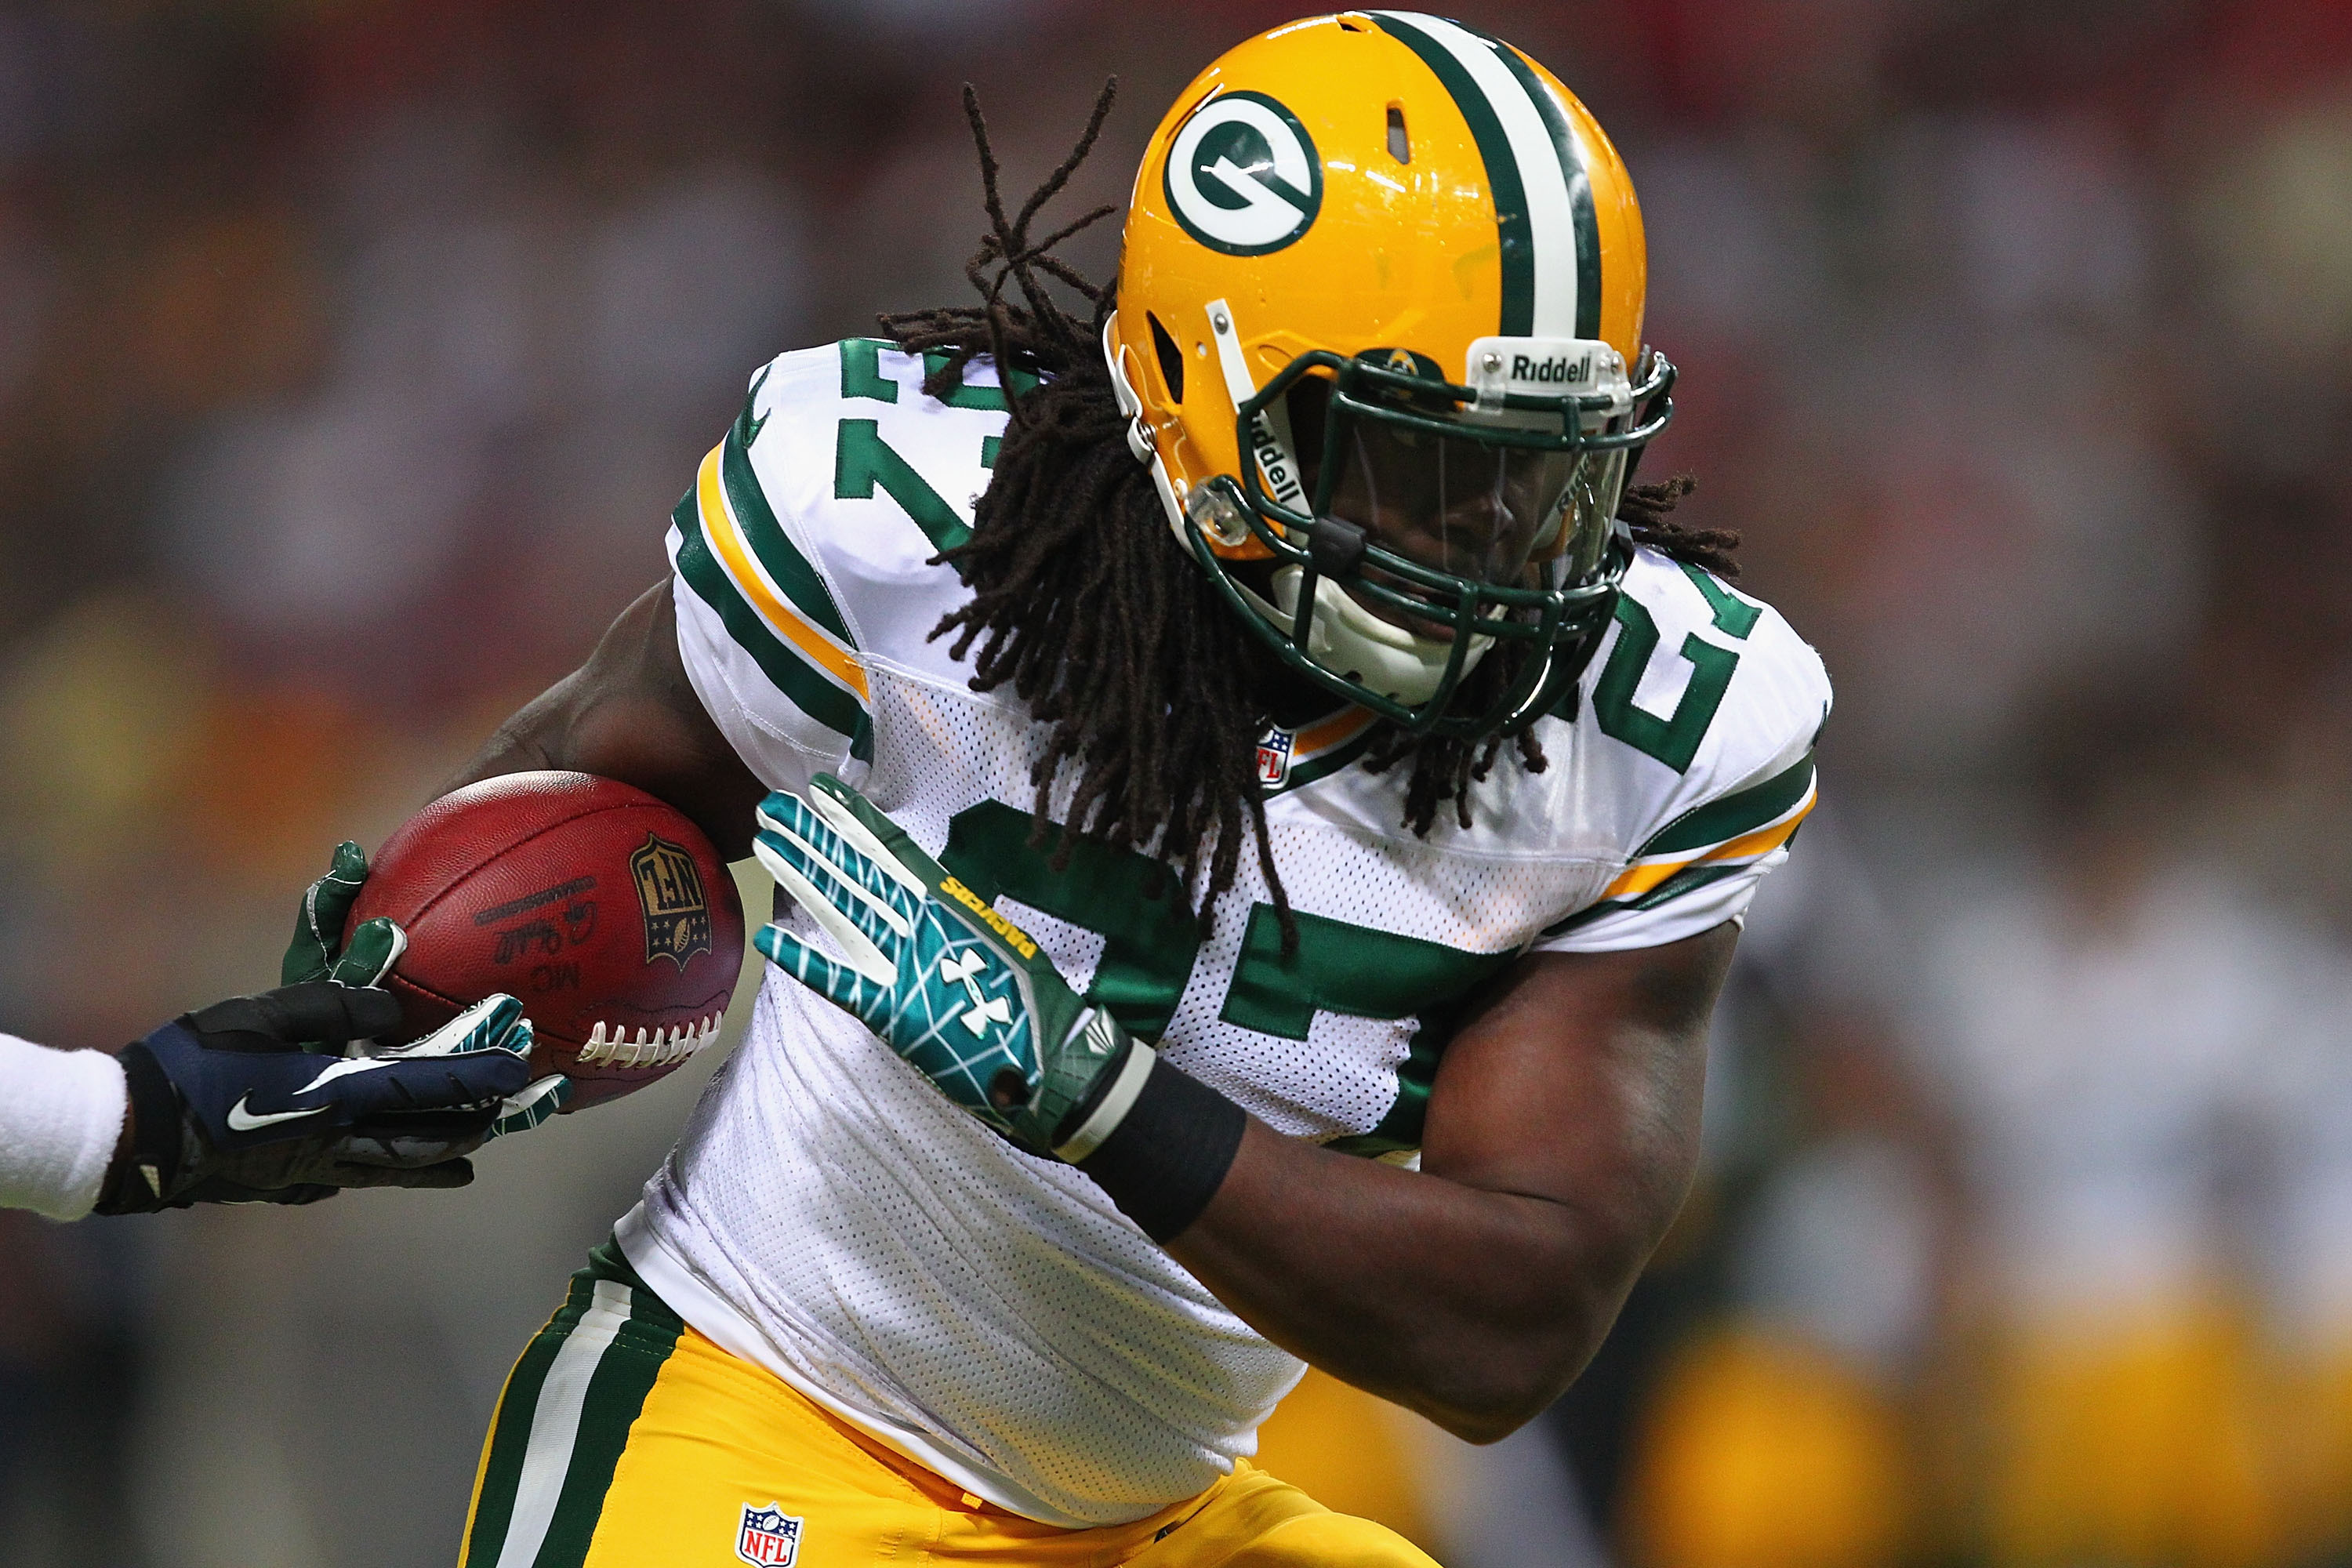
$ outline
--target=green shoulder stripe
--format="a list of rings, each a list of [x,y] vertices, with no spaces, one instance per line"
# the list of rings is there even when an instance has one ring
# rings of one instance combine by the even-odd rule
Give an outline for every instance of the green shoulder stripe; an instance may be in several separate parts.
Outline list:
[[[879,374],[879,353],[886,349],[895,349],[895,345],[876,339],[854,338],[843,340],[838,345],[841,365],[841,396],[845,400],[861,398],[892,404],[898,402],[898,384]]]
[[[1679,561],[1675,563],[1706,600],[1714,626],[1734,638],[1743,640],[1752,633],[1763,612],[1763,606],[1730,591],[1710,573],[1688,562]]]
[[[1793,764],[1769,779],[1695,808],[1675,818],[1639,847],[1634,858],[1700,849],[1751,833],[1780,818],[1804,798],[1814,779],[1813,752],[1810,750]]]
[[[812,621],[854,649],[856,643],[815,567],[785,533],[752,468],[748,449],[754,437],[751,402],[748,401],[722,447],[720,471],[728,500],[755,554],[786,598]]]
[[[720,619],[734,641],[749,653],[772,685],[810,717],[850,739],[852,755],[865,761],[872,756],[871,720],[857,698],[834,685],[776,637],[736,587],[712,552],[702,531],[696,497],[689,491],[672,515],[682,537],[677,562],[680,574]]]
[[[963,384],[961,381],[939,400],[950,407],[1008,413],[1011,406],[1005,391],[998,387]],[[1040,384],[1039,377],[1013,367],[1002,367],[999,375],[1015,395],[1024,395]],[[950,354],[934,351],[924,355],[926,379],[945,370],[950,362]]]

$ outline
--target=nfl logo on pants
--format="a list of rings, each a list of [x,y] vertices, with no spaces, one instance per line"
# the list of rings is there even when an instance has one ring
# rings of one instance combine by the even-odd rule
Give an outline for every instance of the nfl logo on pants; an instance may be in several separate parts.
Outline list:
[[[763,1506],[744,1504],[737,1550],[740,1559],[758,1568],[788,1568],[793,1563],[803,1524],[803,1518],[784,1515],[775,1502]]]

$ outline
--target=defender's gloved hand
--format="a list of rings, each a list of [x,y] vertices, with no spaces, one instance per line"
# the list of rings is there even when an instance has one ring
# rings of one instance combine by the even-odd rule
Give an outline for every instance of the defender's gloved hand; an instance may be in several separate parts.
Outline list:
[[[390,919],[380,916],[362,923],[344,944],[341,932],[369,872],[367,858],[357,843],[346,840],[335,848],[329,871],[307,889],[298,913],[295,932],[281,964],[281,985],[289,986],[328,980],[351,988],[378,987],[407,948],[406,931]],[[574,1084],[558,1074],[533,1080],[522,1092],[511,1094],[488,1135],[493,1138],[530,1129],[559,1112],[573,1097]],[[304,1039],[299,1048],[328,1054],[399,1056],[425,1052],[433,1042],[449,1036],[447,1028],[397,1053],[364,1052],[362,1047],[345,1048],[350,1039]],[[530,1047],[526,1020],[520,1050],[527,1056]],[[380,1026],[388,1030],[397,1026],[397,1014]]]
[[[845,963],[817,951],[778,924],[768,924],[753,939],[763,954],[861,1021],[956,1102],[1030,1151],[1076,1163],[1100,1146],[1130,1110],[1156,1058],[1109,1016],[1076,996],[1031,938],[973,894],[854,789],[830,775],[818,774],[808,797],[772,793],[760,809],[754,853],[847,958]]]
[[[331,979],[352,988],[377,985],[405,948],[405,935],[393,921],[380,917],[362,923],[344,945],[341,931],[369,872],[367,858],[356,842],[344,841],[334,850],[329,872],[308,888],[298,913],[295,933],[281,964],[281,985]]]
[[[304,1042],[322,1042],[329,1049],[396,1027],[400,1005],[387,992],[316,981],[215,1004],[167,1023],[118,1054],[128,1081],[131,1112],[125,1141],[97,1205],[99,1214],[141,1213],[205,1202],[310,1203],[347,1186],[458,1187],[473,1178],[466,1155],[492,1135],[494,1123],[537,1090],[527,1060],[532,1043],[531,1026],[514,998],[498,995],[475,1005],[425,1040],[379,1056],[351,1058],[306,1051]]]

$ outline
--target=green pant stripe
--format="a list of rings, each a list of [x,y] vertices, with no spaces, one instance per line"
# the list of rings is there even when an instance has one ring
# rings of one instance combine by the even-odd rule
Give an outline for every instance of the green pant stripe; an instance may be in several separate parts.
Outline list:
[[[588,1267],[574,1275],[567,1300],[526,1348],[500,1401],[461,1568],[576,1568],[583,1560],[629,1430],[683,1329],[682,1321],[637,1277],[610,1242],[593,1249]],[[580,1403],[576,1418],[562,1418],[562,1400],[546,1409],[550,1373],[569,1345],[573,1349],[572,1379],[590,1342],[572,1346],[573,1337],[599,1300],[599,1285],[605,1287],[594,1332],[610,1340],[597,1352],[583,1395],[570,1383]],[[531,1517],[517,1529],[517,1505],[526,1490],[532,1492]],[[546,1501],[551,1465],[563,1466],[551,1512]],[[611,1307],[626,1301],[626,1319],[615,1325]],[[534,1436],[550,1447],[534,1453]],[[546,1514],[543,1529],[531,1521]]]
[[[633,1310],[632,1318],[603,1356],[583,1404],[570,1466],[556,1509],[533,1568],[579,1568],[584,1561],[627,1436],[680,1333],[674,1319],[666,1323]]]
[[[494,1415],[488,1459],[483,1472],[461,1568],[485,1568],[495,1563],[509,1526],[531,1431],[531,1420],[547,1373],[586,1305],[587,1288],[576,1281],[566,1302],[530,1341],[511,1373]]]

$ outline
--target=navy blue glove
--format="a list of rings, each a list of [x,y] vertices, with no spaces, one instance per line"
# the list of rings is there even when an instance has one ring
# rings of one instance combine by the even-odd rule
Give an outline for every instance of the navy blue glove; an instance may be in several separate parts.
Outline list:
[[[379,1055],[350,1058],[303,1050],[305,1041],[336,1047],[397,1029],[400,1005],[384,991],[319,980],[218,1003],[171,1021],[120,1052],[131,1102],[124,1142],[98,1205],[100,1214],[142,1213],[203,1203],[310,1203],[347,1186],[457,1186],[472,1180],[465,1155],[488,1140],[509,1102],[530,1086],[531,1026],[514,998],[498,995],[478,1004],[423,1042]]]

